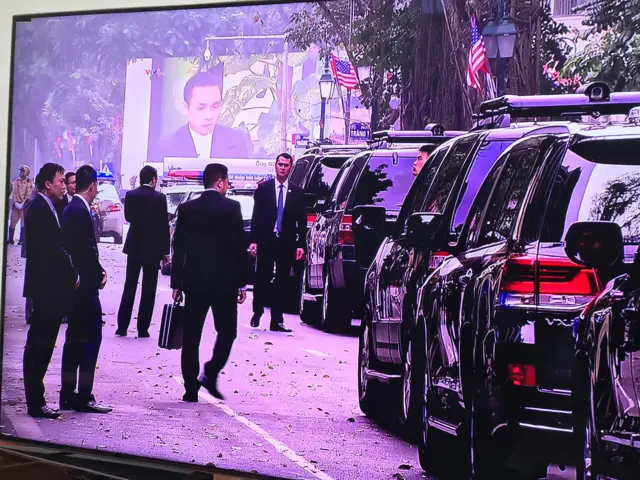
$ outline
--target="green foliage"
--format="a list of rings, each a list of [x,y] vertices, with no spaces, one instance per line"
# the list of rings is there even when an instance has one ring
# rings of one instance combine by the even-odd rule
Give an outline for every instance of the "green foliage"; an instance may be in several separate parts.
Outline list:
[[[640,89],[640,11],[640,0],[588,0],[577,11],[587,16],[585,23],[590,28],[583,37],[588,43],[582,51],[574,55],[567,63],[564,70],[565,75],[577,75],[586,80],[602,80],[619,89]]]

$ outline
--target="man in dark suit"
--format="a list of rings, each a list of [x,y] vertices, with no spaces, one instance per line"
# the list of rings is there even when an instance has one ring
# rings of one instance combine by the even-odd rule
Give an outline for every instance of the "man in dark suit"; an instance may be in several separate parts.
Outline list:
[[[203,172],[204,193],[198,198],[180,205],[174,239],[171,279],[174,301],[181,301],[183,291],[186,296],[181,363],[185,387],[184,402],[198,402],[198,389],[203,385],[215,398],[224,399],[217,387],[217,378],[229,358],[232,346],[237,335],[237,305],[245,302],[248,262],[240,203],[225,197],[229,185],[228,168],[220,164],[209,164]],[[203,327],[209,308],[212,310],[217,337],[212,357],[204,366],[204,373],[199,376],[199,348]]]
[[[80,277],[80,285],[74,294],[73,309],[68,317],[68,324],[62,356],[62,381],[60,395],[60,408],[92,413],[110,413],[110,408],[97,404],[92,391],[97,361],[102,338],[102,310],[98,291],[106,286],[108,276],[99,261],[99,255],[91,218],[90,205],[98,193],[97,174],[93,167],[86,165],[79,168],[76,174],[77,192],[65,210],[62,219],[62,230],[65,246]]]
[[[36,186],[39,192],[31,203],[27,215],[26,245],[27,251],[24,291],[24,297],[31,300],[33,308],[30,320],[23,360],[25,393],[28,413],[31,417],[44,418],[58,418],[61,412],[47,407],[44,396],[45,389],[43,381],[52,355],[62,319],[67,313],[73,299],[74,291],[79,285],[79,278],[64,247],[60,221],[53,205],[64,196],[64,170],[62,166],[52,163],[46,163],[40,170],[36,178]]]
[[[298,186],[290,184],[288,180],[293,161],[291,155],[283,153],[276,158],[276,177],[259,185],[254,194],[254,207],[252,216],[250,236],[251,240],[250,253],[257,257],[256,278],[254,289],[252,327],[258,327],[264,310],[265,300],[272,279],[275,264],[275,277],[271,308],[271,331],[290,332],[284,325],[284,304],[287,293],[287,285],[294,261],[304,260],[306,245],[306,215],[304,191]]]
[[[123,250],[127,256],[127,264],[125,284],[118,314],[118,327],[115,335],[126,336],[131,319],[140,271],[143,272],[141,297],[137,323],[138,338],[148,338],[155,301],[159,269],[162,258],[168,259],[170,243],[167,203],[165,195],[155,190],[158,179],[157,171],[152,166],[144,166],[140,173],[140,187],[127,193],[124,203],[125,218],[131,224]]]
[[[207,72],[198,72],[187,81],[183,93],[183,113],[188,117],[188,123],[180,127],[168,138],[161,140],[152,151],[149,162],[163,162],[166,157],[199,158],[251,158],[253,148],[249,137],[241,131],[218,124],[222,105],[223,66],[220,64]]]
[[[61,218],[66,207],[71,201],[76,192],[76,176],[75,172],[67,172],[65,175],[65,179],[66,193],[59,202],[55,204],[55,205],[59,218]]]

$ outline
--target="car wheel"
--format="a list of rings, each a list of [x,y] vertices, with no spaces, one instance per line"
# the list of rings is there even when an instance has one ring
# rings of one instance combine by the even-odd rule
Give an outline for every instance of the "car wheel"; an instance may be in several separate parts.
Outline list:
[[[314,302],[304,301],[304,294],[310,291],[307,280],[307,271],[305,267],[303,271],[302,284],[302,291],[300,297],[300,317],[303,322],[309,325],[314,325],[318,323],[320,315],[320,307],[318,301]]]
[[[358,391],[359,405],[362,412],[368,417],[375,418],[379,417],[379,411],[376,406],[381,404],[381,397],[376,398],[377,394],[380,393],[380,384],[376,381],[367,378],[366,371],[372,368],[374,363],[372,348],[373,348],[372,339],[368,315],[365,311],[359,338],[358,363]]]
[[[408,440],[414,441],[418,441],[421,429],[421,418],[424,388],[424,365],[425,360],[424,351],[424,342],[419,334],[415,340],[410,339],[404,353],[402,365],[402,369],[400,422],[403,427],[403,433]]]
[[[323,330],[330,332],[335,332],[344,327],[344,318],[348,315],[345,315],[345,309],[347,306],[342,300],[342,296],[332,285],[330,275],[327,271],[325,275],[322,302],[322,307],[321,322]]]
[[[124,242],[123,241],[122,235],[118,234],[114,234],[113,236],[114,244],[120,245]]]

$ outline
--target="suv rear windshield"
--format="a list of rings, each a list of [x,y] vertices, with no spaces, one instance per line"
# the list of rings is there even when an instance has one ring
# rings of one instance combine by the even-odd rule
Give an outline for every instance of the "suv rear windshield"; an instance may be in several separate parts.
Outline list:
[[[289,180],[293,184],[301,187],[305,177],[310,164],[313,157],[303,157],[294,163],[291,174]]]
[[[561,242],[570,225],[577,221],[614,221],[621,226],[625,245],[634,246],[640,244],[640,137],[632,143],[627,140],[623,143],[615,140],[605,140],[606,148],[593,144],[587,149],[579,149],[580,153],[589,156],[589,160],[571,150],[567,151],[563,163],[556,176],[541,236],[541,242]]]
[[[396,161],[390,156],[373,156],[363,170],[355,192],[354,206],[365,205],[376,205],[385,207],[390,212],[399,212],[406,194],[414,180],[413,171],[413,165],[417,154],[416,150],[416,154],[410,155],[406,153],[399,154]]]
[[[318,198],[326,198],[337,176],[341,166],[341,164],[332,163],[331,166],[327,165],[323,162],[319,162],[314,168],[313,171],[307,180],[305,187],[305,192],[316,194]]]

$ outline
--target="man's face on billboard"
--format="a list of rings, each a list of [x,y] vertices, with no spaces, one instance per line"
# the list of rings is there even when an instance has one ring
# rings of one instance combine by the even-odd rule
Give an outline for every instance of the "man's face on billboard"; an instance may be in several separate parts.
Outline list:
[[[189,103],[184,103],[185,112],[188,117],[189,123],[192,129],[199,134],[206,135],[211,133],[219,120],[222,103],[221,89],[217,86],[196,86],[193,89]]]

